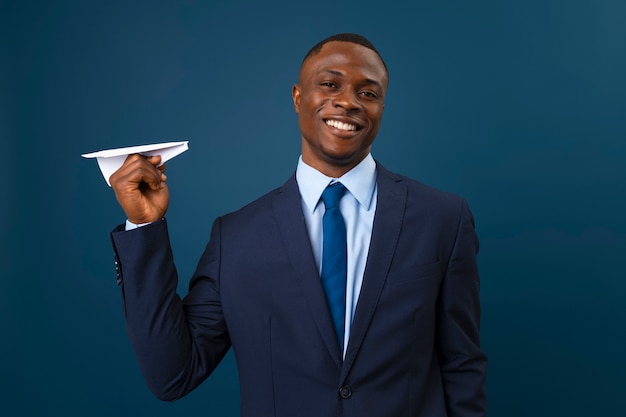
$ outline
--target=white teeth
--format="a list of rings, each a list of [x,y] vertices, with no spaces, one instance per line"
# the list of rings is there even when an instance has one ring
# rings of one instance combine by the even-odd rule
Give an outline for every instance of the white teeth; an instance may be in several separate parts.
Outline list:
[[[340,130],[350,131],[354,131],[358,128],[354,125],[333,120],[328,120],[327,119],[326,124],[332,127],[334,127]]]

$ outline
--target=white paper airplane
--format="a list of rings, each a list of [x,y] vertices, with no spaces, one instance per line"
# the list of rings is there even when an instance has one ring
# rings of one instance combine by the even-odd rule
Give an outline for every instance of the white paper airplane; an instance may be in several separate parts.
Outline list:
[[[110,187],[109,177],[122,166],[128,155],[137,153],[146,156],[150,156],[161,155],[161,161],[160,165],[180,154],[188,149],[188,141],[183,141],[179,142],[172,142],[144,145],[104,150],[81,155],[83,158],[96,158],[103,176]]]

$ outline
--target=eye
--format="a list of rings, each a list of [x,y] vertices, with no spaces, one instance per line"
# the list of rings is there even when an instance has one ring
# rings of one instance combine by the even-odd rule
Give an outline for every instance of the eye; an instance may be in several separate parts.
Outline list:
[[[322,85],[320,86],[331,88],[335,88],[337,87],[335,83],[330,81],[325,81],[319,84]]]
[[[368,90],[364,90],[366,91],[361,91],[361,93],[360,94],[368,98],[373,99],[377,99],[378,97],[378,96],[375,92]]]

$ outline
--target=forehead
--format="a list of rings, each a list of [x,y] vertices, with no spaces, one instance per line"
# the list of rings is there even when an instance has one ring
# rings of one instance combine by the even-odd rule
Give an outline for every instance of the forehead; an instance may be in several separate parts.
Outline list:
[[[378,81],[383,85],[387,85],[387,74],[384,65],[376,52],[364,46],[350,42],[336,41],[325,43],[321,50],[307,59],[303,64],[300,73],[300,77],[312,77],[318,74],[330,71],[337,71],[346,75],[360,75],[366,78]]]

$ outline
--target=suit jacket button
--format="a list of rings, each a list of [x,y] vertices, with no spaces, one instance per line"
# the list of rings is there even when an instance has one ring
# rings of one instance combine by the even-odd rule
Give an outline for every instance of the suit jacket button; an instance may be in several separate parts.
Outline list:
[[[342,386],[339,390],[339,394],[341,398],[346,399],[350,397],[351,397],[352,393],[350,386],[344,385],[346,386]]]
[[[121,285],[122,281],[121,271],[120,268],[118,259],[116,255],[115,254],[114,260],[116,272],[116,282],[118,286]]]

